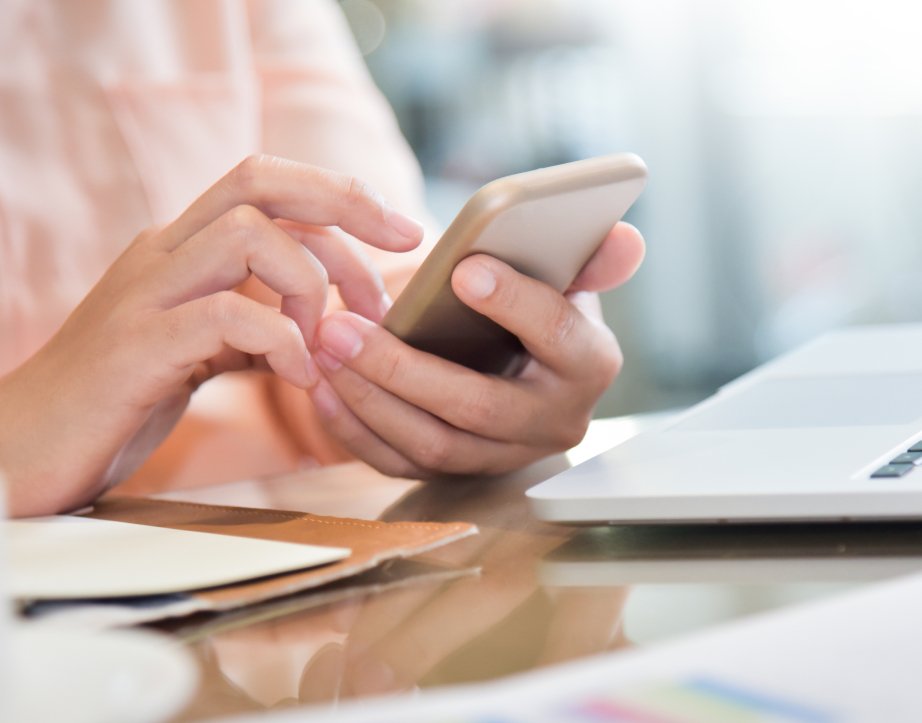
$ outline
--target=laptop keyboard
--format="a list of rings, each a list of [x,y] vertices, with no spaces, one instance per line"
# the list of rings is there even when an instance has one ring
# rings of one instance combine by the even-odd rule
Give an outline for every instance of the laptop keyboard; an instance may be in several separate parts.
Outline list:
[[[871,478],[895,478],[903,476],[918,466],[922,465],[922,440],[916,443],[905,452],[897,456],[871,474]]]

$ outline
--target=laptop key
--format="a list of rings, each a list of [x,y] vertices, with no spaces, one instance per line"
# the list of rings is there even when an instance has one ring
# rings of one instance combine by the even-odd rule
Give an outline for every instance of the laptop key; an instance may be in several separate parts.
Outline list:
[[[891,478],[902,477],[915,467],[912,463],[899,464],[889,463],[879,468],[871,474],[871,478]]]
[[[909,464],[918,465],[922,464],[922,451],[918,451],[914,452],[909,452],[903,453],[894,458],[890,462],[890,464]]]
[[[919,441],[912,446],[911,446],[908,451],[911,452],[922,452],[922,440]]]

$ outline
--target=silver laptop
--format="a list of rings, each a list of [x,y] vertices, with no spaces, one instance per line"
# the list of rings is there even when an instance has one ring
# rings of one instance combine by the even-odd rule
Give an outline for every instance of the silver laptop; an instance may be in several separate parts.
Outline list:
[[[779,522],[922,519],[922,325],[855,327],[826,335],[743,376],[660,428],[639,435],[530,489],[527,494],[536,514],[546,520],[571,523],[654,523]]]

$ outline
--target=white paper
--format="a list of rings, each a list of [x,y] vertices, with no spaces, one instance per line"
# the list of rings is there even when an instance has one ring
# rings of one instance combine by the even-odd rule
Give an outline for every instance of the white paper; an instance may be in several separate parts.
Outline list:
[[[165,594],[207,588],[317,566],[343,559],[351,553],[349,549],[279,542],[76,517],[59,516],[9,521],[6,525],[7,545],[9,554],[11,595],[22,600],[107,598]]]

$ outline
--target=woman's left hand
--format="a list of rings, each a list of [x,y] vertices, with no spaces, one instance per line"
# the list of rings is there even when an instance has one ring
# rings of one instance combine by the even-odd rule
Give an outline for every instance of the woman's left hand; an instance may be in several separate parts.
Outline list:
[[[532,357],[518,377],[489,376],[412,348],[376,324],[349,312],[335,312],[322,321],[315,339],[314,358],[324,374],[309,392],[329,431],[356,456],[388,475],[423,479],[438,474],[500,474],[575,445],[585,434],[594,406],[622,368],[622,355],[616,339],[602,320],[597,292],[613,288],[630,279],[644,256],[644,242],[637,229],[620,222],[564,295],[484,254],[467,258],[456,267],[452,279],[453,291],[465,303],[518,336]]]

